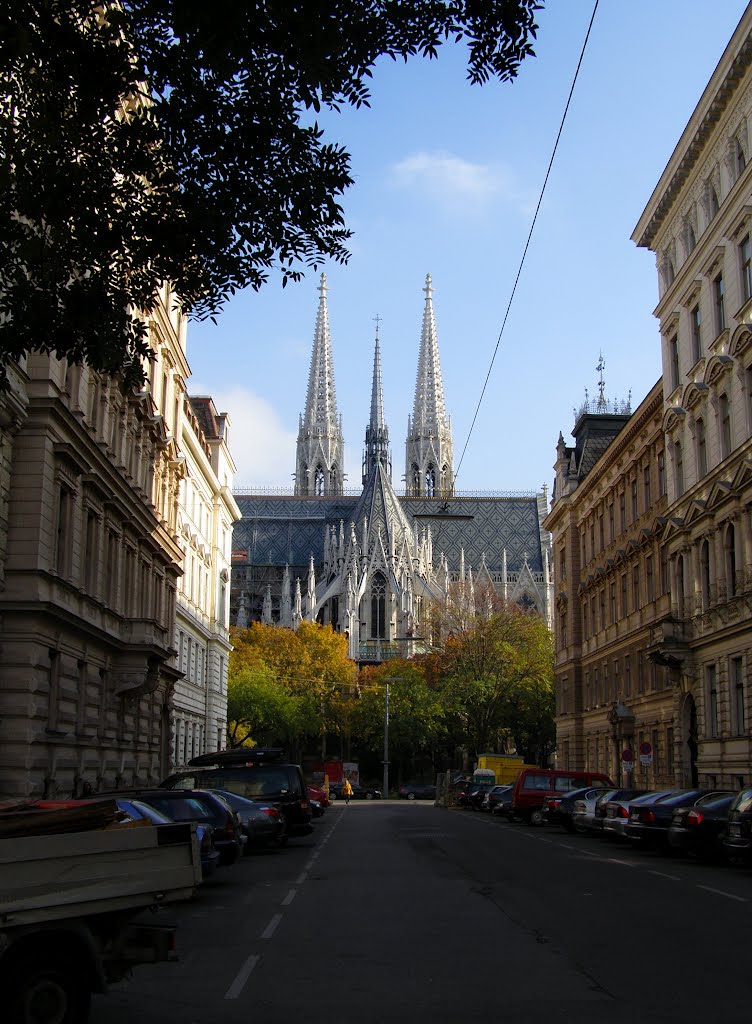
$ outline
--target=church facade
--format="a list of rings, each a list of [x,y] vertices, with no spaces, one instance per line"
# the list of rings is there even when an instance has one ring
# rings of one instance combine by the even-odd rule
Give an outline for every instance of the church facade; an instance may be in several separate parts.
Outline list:
[[[468,588],[491,587],[506,600],[551,618],[550,537],[541,525],[546,513],[546,494],[484,496],[455,492],[451,423],[446,411],[430,275],[426,280],[414,405],[405,442],[405,489],[399,494],[393,484],[389,429],[384,416],[381,355],[378,328],[375,339],[370,410],[364,441],[361,489],[354,493],[344,489],[344,435],[337,404],[325,278],[322,274],[306,400],[298,431],[294,493],[284,496],[248,493],[234,495],[243,518],[234,526],[231,595],[232,621],[242,627],[255,620],[294,628],[303,619],[322,622],[347,635],[350,657],[366,664],[414,654],[422,648],[424,616],[429,603],[445,601],[453,583],[464,583]]]

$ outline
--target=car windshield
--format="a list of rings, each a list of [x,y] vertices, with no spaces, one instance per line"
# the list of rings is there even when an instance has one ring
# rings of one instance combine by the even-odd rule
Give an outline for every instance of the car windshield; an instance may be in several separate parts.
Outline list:
[[[149,821],[153,824],[173,824],[175,820],[155,808],[136,800],[117,800],[118,808],[134,820],[145,819]]]
[[[204,821],[218,817],[217,811],[195,796],[188,796],[177,798],[149,796],[149,804],[176,821]]]

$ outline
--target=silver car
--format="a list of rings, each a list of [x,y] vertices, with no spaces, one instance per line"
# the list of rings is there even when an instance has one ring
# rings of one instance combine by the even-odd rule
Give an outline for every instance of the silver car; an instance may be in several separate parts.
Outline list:
[[[611,797],[606,804],[606,811],[603,821],[602,833],[604,838],[622,840],[626,840],[626,827],[629,822],[630,806],[639,805],[642,800],[652,799],[659,795],[669,795],[673,790],[642,792],[641,796],[635,796],[635,790],[631,791],[619,791],[623,795]]]
[[[618,790],[605,790],[601,789],[592,789],[584,792],[575,800],[571,818],[574,831],[584,833],[599,830],[602,820],[595,817],[596,807],[599,801],[608,801],[612,794],[617,794]]]

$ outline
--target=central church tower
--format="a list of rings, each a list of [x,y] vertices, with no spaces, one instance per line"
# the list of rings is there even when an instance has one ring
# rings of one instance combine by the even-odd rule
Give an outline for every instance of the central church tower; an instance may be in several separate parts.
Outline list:
[[[310,368],[305,413],[300,418],[296,452],[295,495],[302,496],[342,495],[344,479],[344,445],[341,419],[337,410],[327,299],[326,275],[322,274],[319,290],[320,296]]]
[[[416,497],[452,497],[454,490],[453,451],[451,429],[451,422],[446,413],[432,296],[431,277],[428,273],[424,290],[425,299],[413,414],[408,423],[405,478],[406,495]]]

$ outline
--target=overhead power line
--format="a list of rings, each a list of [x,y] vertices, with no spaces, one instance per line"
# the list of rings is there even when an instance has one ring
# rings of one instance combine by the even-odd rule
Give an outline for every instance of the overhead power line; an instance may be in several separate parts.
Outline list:
[[[585,54],[594,20],[600,0],[595,0],[595,3],[569,93],[560,124],[527,238],[501,327],[469,430],[455,474],[455,483],[458,477],[475,425],[500,345],[534,230],[562,133],[580,70]]]

